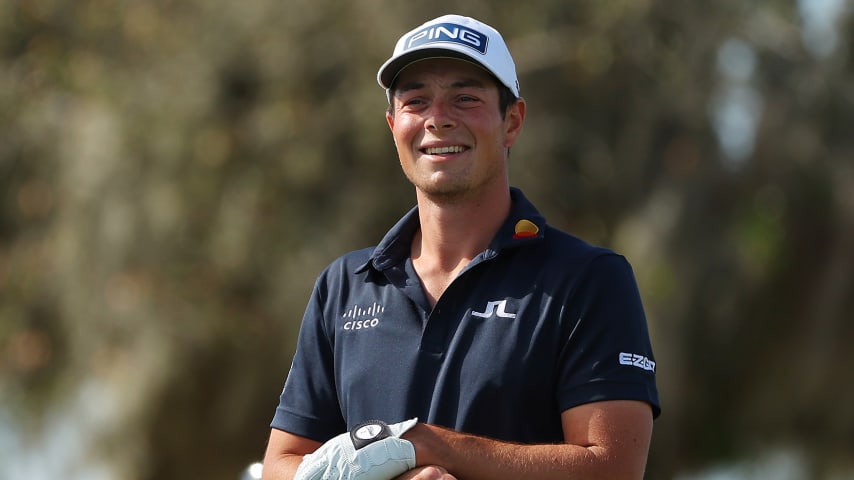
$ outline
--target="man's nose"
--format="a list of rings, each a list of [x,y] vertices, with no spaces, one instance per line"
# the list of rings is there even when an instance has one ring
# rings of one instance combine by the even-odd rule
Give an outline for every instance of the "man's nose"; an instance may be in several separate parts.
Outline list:
[[[448,106],[445,102],[438,101],[434,101],[429,108],[425,125],[428,130],[439,130],[452,128],[457,124],[451,113]]]

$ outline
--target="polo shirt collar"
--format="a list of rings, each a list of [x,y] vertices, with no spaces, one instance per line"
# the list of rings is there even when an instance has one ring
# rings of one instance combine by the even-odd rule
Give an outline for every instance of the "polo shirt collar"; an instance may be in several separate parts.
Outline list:
[[[499,254],[501,250],[540,241],[543,239],[546,223],[545,219],[518,188],[510,187],[511,201],[511,210],[507,218],[487,248],[480,256],[484,259],[491,258]],[[381,271],[401,263],[409,257],[412,239],[420,227],[417,205],[401,218],[388,232],[374,250],[369,260],[356,270],[358,274],[371,266],[376,270]]]

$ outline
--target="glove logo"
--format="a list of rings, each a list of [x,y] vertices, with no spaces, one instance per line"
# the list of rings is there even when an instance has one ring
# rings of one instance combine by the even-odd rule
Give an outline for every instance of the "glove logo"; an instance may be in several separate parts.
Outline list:
[[[361,439],[369,440],[374,438],[382,432],[382,426],[377,424],[369,424],[363,426],[359,428],[354,432],[355,436]]]

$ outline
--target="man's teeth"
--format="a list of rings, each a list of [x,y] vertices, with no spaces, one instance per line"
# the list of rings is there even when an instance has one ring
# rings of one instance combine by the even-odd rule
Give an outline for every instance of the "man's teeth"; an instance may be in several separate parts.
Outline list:
[[[426,148],[425,152],[430,155],[442,154],[455,153],[459,153],[465,150],[463,146],[446,146],[444,147],[436,147]]]

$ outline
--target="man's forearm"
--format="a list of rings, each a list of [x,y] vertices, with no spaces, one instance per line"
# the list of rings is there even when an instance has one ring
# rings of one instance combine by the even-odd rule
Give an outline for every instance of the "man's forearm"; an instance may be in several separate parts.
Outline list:
[[[292,480],[304,456],[316,450],[321,446],[320,442],[301,437],[272,427],[264,458],[262,480]]]
[[[413,442],[416,449],[416,460],[418,465],[441,465],[460,480],[487,480],[499,478],[524,478],[528,480],[614,479],[642,479],[647,452],[644,448],[642,461],[637,460],[638,455],[628,455],[623,459],[615,448],[593,445],[588,446],[564,444],[523,445],[508,443],[457,432],[432,425],[418,424],[405,438]]]
[[[302,460],[302,456],[298,455],[281,455],[271,459],[269,454],[265,459],[262,474],[262,480],[292,480]]]

